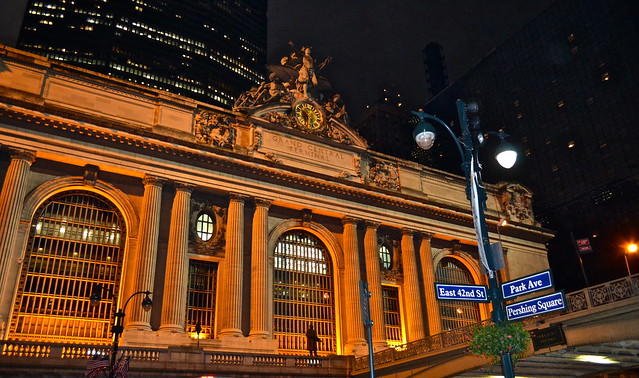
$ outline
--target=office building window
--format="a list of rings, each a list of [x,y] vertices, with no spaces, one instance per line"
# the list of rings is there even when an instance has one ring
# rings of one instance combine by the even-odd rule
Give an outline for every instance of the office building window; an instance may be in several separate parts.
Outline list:
[[[309,233],[299,230],[286,232],[278,241],[274,253],[274,335],[279,343],[280,353],[289,354],[307,354],[305,333],[309,326],[313,326],[321,340],[318,344],[318,354],[336,354],[336,337],[333,280],[333,268],[328,251],[319,239]]]

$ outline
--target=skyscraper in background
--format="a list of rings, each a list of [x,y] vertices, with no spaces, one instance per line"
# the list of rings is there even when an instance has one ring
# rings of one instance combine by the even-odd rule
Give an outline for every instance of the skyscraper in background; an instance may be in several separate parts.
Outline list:
[[[616,278],[626,272],[623,255],[623,244],[639,239],[637,220],[639,213],[639,138],[637,98],[639,94],[639,71],[635,68],[639,57],[639,3],[631,0],[559,0],[427,104],[424,111],[456,123],[455,102],[456,98],[480,100],[483,130],[503,129],[511,136],[509,140],[520,147],[520,161],[510,172],[491,167],[493,156],[483,157],[485,179],[489,182],[504,180],[521,182],[533,190],[536,218],[545,226],[559,232],[548,248],[551,267],[578,266],[571,236],[592,238],[594,252],[582,257],[591,284]],[[434,166],[459,172],[456,151],[446,136],[442,136]],[[568,289],[583,287],[585,282],[578,268],[565,271],[556,279],[560,287]],[[488,143],[483,152],[488,153],[498,144]]]
[[[236,96],[265,79],[267,23],[267,1],[207,0],[169,0],[157,1],[135,0],[29,0],[17,47],[33,53],[112,76],[227,108],[231,107]]]
[[[443,46],[435,42],[431,42],[423,50],[424,63],[425,67],[429,92],[431,96],[435,96],[445,88],[448,84],[448,79],[443,50]]]

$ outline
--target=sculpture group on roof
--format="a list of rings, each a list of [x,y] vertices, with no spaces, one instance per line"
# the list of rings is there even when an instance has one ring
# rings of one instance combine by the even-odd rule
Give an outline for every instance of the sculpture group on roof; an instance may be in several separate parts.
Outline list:
[[[318,75],[321,70],[333,60],[329,56],[318,65],[311,54],[311,47],[304,46],[298,50],[292,42],[288,42],[293,52],[282,58],[279,64],[266,66],[270,72],[268,80],[240,95],[234,105],[235,110],[249,109],[272,103],[292,103],[304,99],[308,99],[316,102],[321,105],[329,116],[337,119],[342,122],[347,123],[348,118],[344,104],[339,94],[325,95],[332,88],[327,79]]]

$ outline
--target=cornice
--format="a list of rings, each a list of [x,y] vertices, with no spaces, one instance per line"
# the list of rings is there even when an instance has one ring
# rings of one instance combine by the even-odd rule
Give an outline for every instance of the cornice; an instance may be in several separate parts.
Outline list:
[[[288,167],[284,171],[280,164],[246,155],[164,135],[160,135],[147,130],[108,121],[109,126],[92,123],[81,123],[46,114],[38,114],[34,111],[18,107],[0,104],[0,119],[7,123],[17,126],[29,125],[38,129],[38,131],[73,139],[81,139],[88,142],[177,162],[184,161],[191,165],[240,175],[244,174],[254,178],[286,186],[302,188],[310,192],[329,193],[336,197],[363,204],[380,206],[431,219],[472,227],[472,216],[468,209],[438,202],[360,183],[298,168]],[[523,231],[510,230],[509,234],[529,240],[542,241],[547,240],[539,232],[549,232],[543,229],[532,229]]]

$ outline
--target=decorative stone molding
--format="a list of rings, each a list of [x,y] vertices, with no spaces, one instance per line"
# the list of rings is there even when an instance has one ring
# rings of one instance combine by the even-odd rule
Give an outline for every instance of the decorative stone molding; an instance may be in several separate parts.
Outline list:
[[[390,190],[399,190],[400,186],[399,179],[399,169],[397,165],[379,160],[371,159],[369,166],[368,182],[373,185]]]
[[[95,186],[98,179],[98,175],[100,170],[98,166],[87,164],[86,166],[85,164],[84,177],[84,183],[85,185],[94,187]]]
[[[527,188],[522,185],[514,183],[507,183],[504,182],[497,184],[496,196],[502,212],[507,214],[509,219],[526,224],[533,225],[538,225],[538,222],[535,221],[532,206],[532,199],[533,193]]]
[[[219,147],[227,149],[233,149],[236,138],[236,129],[232,125],[231,120],[229,117],[211,112],[210,111],[200,110],[195,116],[195,128],[194,132],[198,142],[205,145]]]

